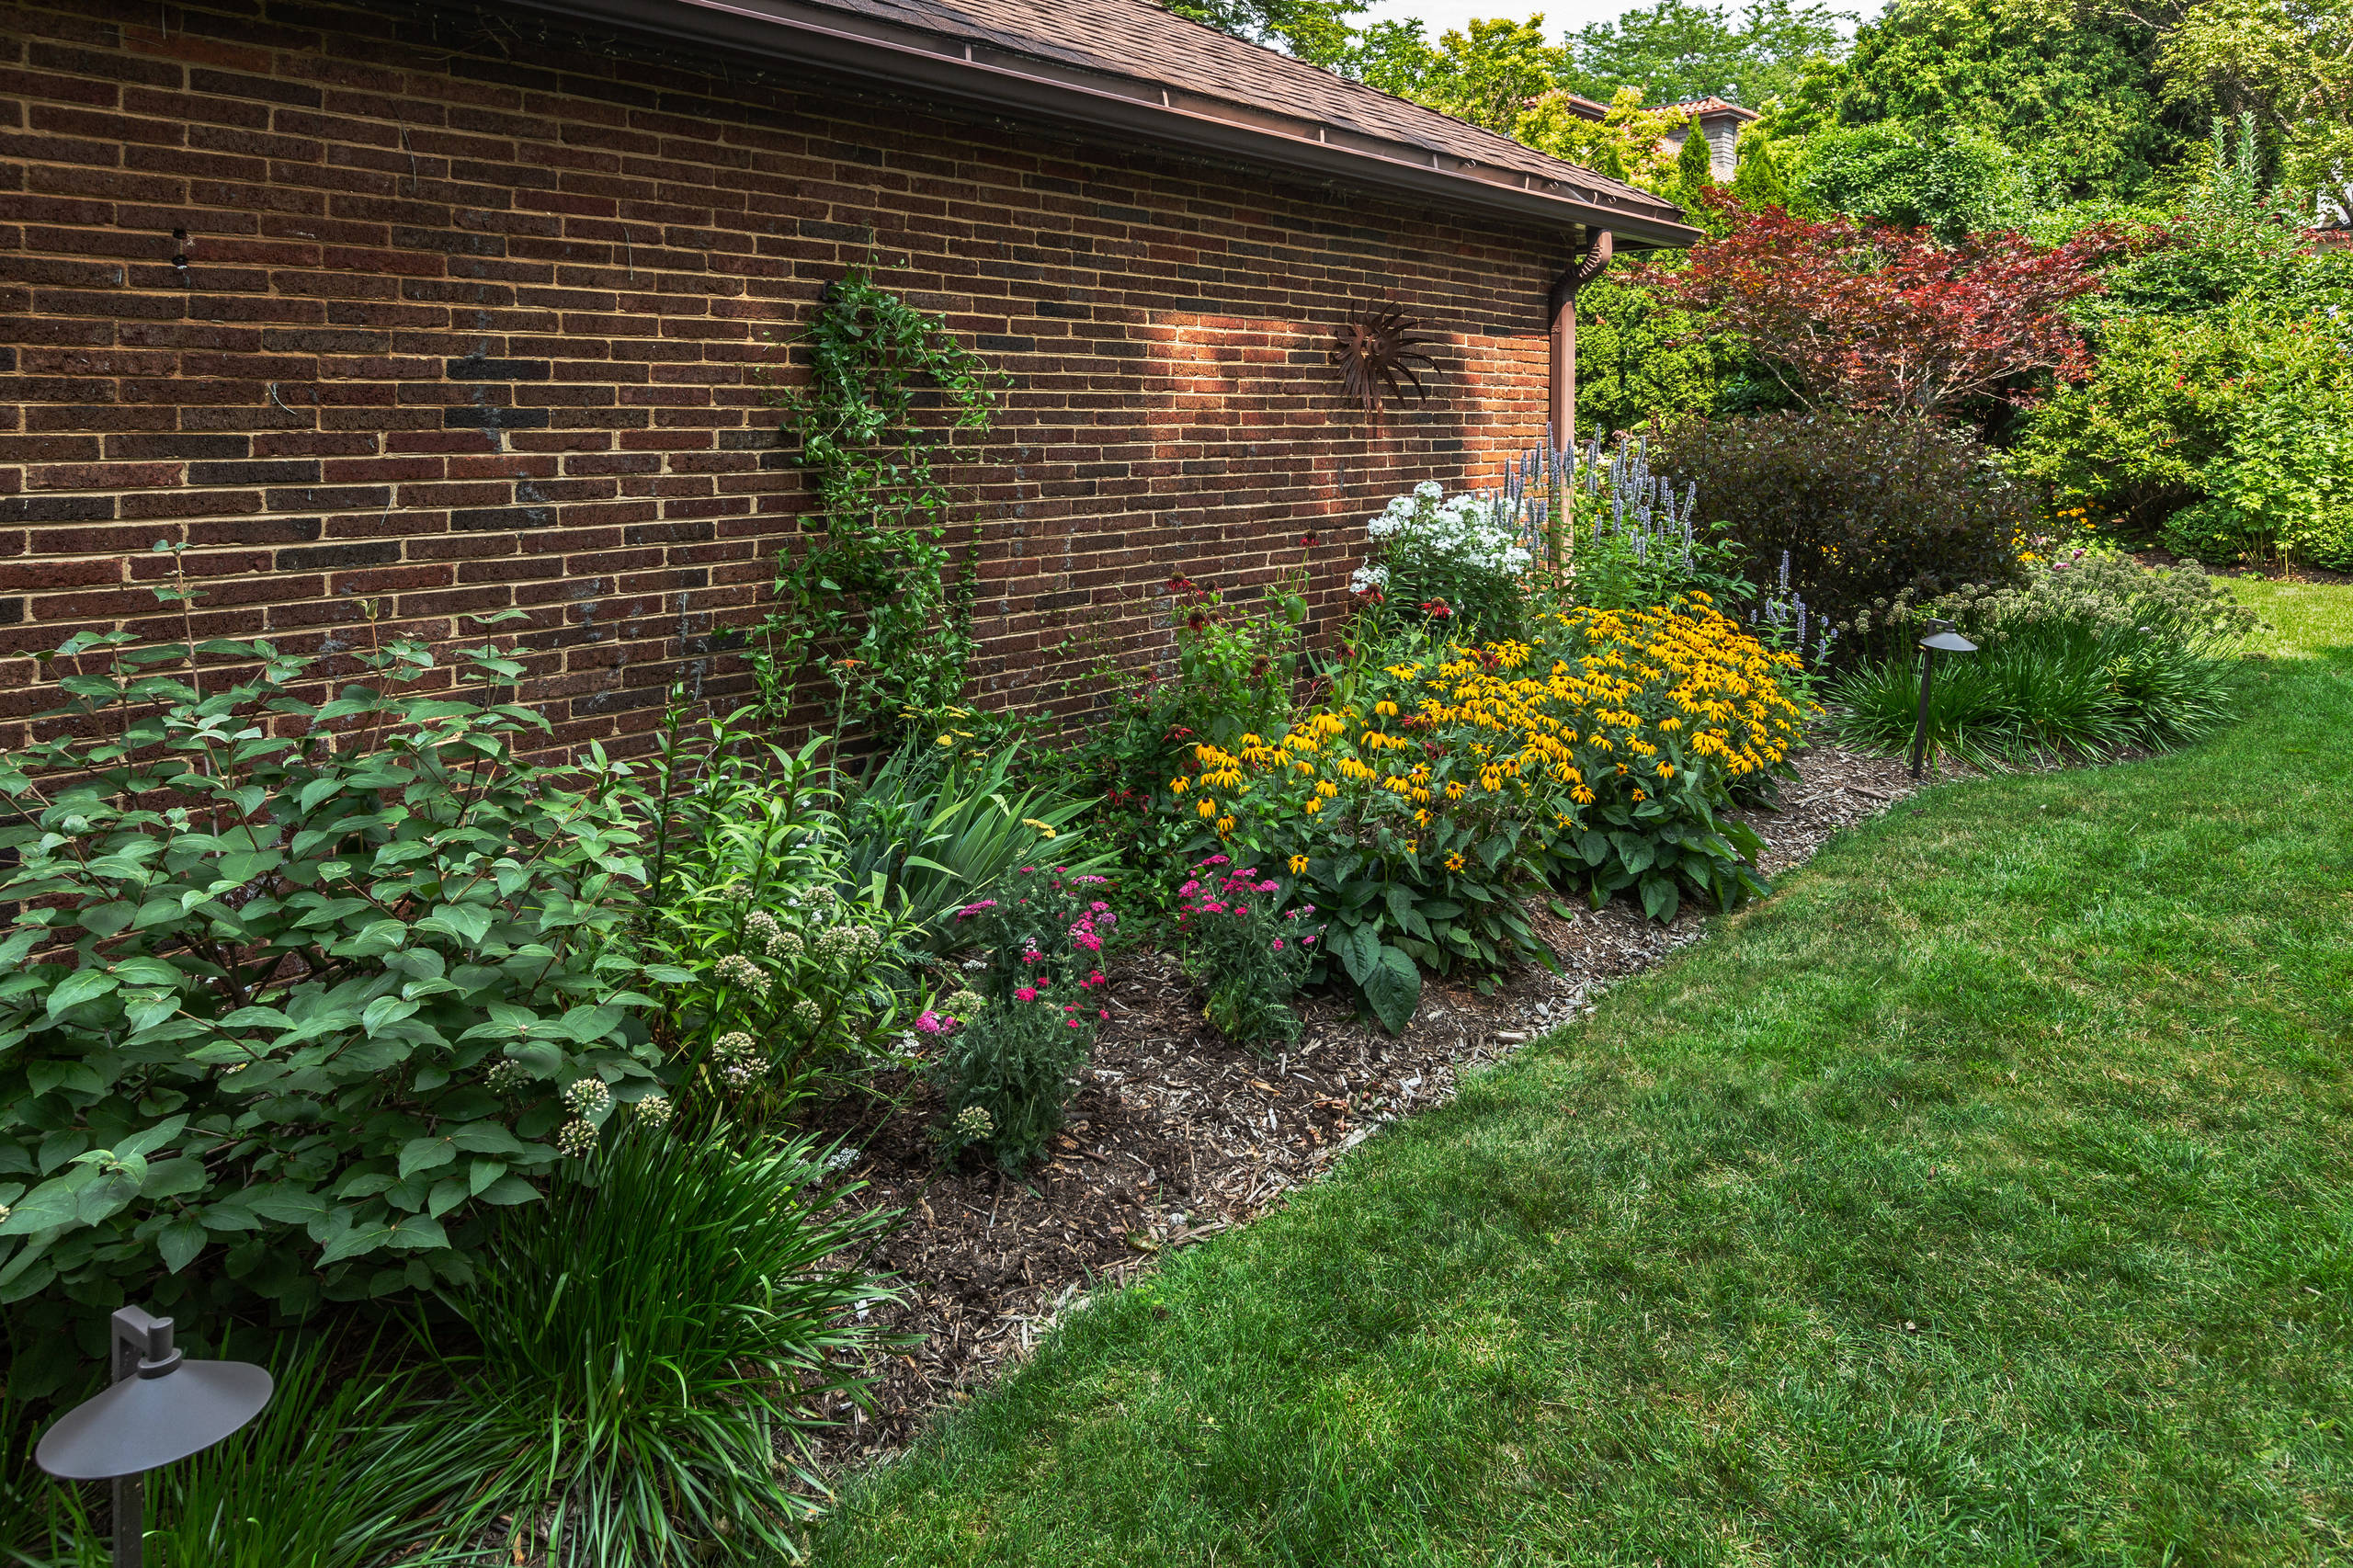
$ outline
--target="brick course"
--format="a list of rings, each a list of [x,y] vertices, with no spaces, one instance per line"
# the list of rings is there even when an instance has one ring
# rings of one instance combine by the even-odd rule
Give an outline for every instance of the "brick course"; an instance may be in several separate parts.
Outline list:
[[[1012,376],[998,427],[959,478],[979,551],[977,689],[996,706],[1051,701],[1061,688],[1052,648],[1090,617],[1150,653],[1152,589],[1173,570],[1244,593],[1306,560],[1323,616],[1338,601],[1366,514],[1421,477],[1480,483],[1541,435],[1547,366],[1542,300],[1570,237],[1405,206],[1260,170],[1188,161],[822,82],[509,28],[490,14],[229,0],[203,6],[82,1],[12,9],[0,29],[0,722],[51,705],[28,658],[80,627],[158,620],[156,540],[184,542],[200,635],[268,635],[298,648],[350,634],[367,599],[398,627],[440,641],[466,633],[461,615],[522,608],[542,702],[566,744],[642,734],[668,686],[692,670],[715,691],[741,687],[723,634],[761,614],[775,553],[796,537],[810,490],[780,449],[763,381],[792,377],[781,347],[828,280],[863,259]],[[1446,338],[1435,402],[1372,423],[1339,398],[1328,333],[1347,311],[1381,300],[1402,303]]]

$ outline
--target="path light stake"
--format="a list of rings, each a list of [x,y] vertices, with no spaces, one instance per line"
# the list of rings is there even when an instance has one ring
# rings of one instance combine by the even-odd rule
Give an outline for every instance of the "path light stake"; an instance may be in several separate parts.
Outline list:
[[[273,1392],[269,1372],[251,1363],[185,1360],[174,1345],[174,1319],[153,1317],[140,1307],[125,1306],[111,1316],[115,1381],[110,1388],[63,1415],[40,1439],[35,1460],[43,1471],[66,1480],[112,1480],[113,1568],[140,1568],[143,1555],[143,1473],[208,1449],[243,1427],[263,1410]]]
[[[1977,652],[1977,645],[1956,631],[1951,621],[1932,619],[1928,623],[1931,631],[1917,643],[1923,651],[1918,712],[1911,757],[1910,777],[1916,781],[1922,778],[1929,712],[1932,676],[1937,653],[1967,653]]]

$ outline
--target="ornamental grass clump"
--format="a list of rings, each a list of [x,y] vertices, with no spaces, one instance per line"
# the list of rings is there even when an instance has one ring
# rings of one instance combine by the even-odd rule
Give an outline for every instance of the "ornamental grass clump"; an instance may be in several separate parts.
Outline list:
[[[872,1337],[852,1311],[889,1292],[842,1259],[858,1256],[896,1217],[883,1210],[855,1211],[842,1200],[858,1189],[832,1176],[829,1150],[806,1138],[739,1149],[743,1129],[722,1125],[688,1138],[638,1126],[609,1139],[578,1181],[563,1185],[547,1203],[515,1211],[454,1303],[479,1340],[479,1353],[449,1359],[451,1412],[485,1434],[464,1498],[440,1518],[449,1540],[494,1530],[502,1555],[568,1568],[795,1561],[797,1529],[824,1491],[805,1449],[819,1412],[864,1387],[849,1368]]]
[[[1904,593],[1865,608],[1854,622],[1859,637],[1891,650],[1887,656],[1850,670],[1830,691],[1842,733],[1859,744],[1893,754],[1909,744],[1919,712],[1919,656],[1911,646],[1929,618],[1951,620],[1980,644],[1980,653],[1941,666],[1930,690],[1928,740],[1980,767],[2110,756],[2132,750],[2163,750],[2204,737],[2235,717],[2240,676],[2235,655],[2260,620],[2197,568],[2151,570],[2120,554],[2096,551],[2038,560],[2024,587],[1968,587],[1922,603]]]
[[[1494,970],[1540,951],[1513,892],[1529,878],[1585,892],[1597,905],[1620,890],[1634,889],[1654,918],[1672,919],[1686,891],[1703,892],[1728,909],[1764,888],[1747,862],[1761,846],[1751,832],[1721,814],[1737,794],[1763,791],[1799,738],[1804,716],[1781,684],[1798,669],[1795,655],[1769,649],[1697,596],[1650,610],[1575,609],[1534,618],[1529,640],[1447,647],[1443,655],[1358,672],[1350,701],[1304,715],[1279,740],[1251,736],[1236,750],[1199,746],[1193,772],[1169,781],[1170,809],[1193,814],[1207,836],[1246,849],[1261,863],[1290,863],[1334,923],[1328,949],[1392,1030],[1409,1017],[1420,986],[1416,968]]]
[[[1299,1039],[1302,1025],[1290,1002],[1315,965],[1315,945],[1322,933],[1313,903],[1285,909],[1289,894],[1284,884],[1252,867],[1236,869],[1229,857],[1220,854],[1204,858],[1177,891],[1178,919],[1187,970],[1206,993],[1205,1018],[1231,1039],[1252,1045]]]

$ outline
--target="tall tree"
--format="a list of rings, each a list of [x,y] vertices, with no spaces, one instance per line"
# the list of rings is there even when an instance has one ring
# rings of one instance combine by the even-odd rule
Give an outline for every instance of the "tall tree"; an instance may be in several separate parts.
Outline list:
[[[1735,26],[1728,10],[1686,0],[1656,0],[1647,8],[1630,9],[1613,22],[1596,22],[1568,36],[1562,85],[1606,103],[1620,86],[1634,86],[1651,105],[1716,96],[1751,107],[1792,88],[1809,59],[1843,54],[1846,45],[1840,24],[1855,18],[1815,0],[1751,0]]]
[[[2021,162],[2026,178],[2049,199],[2083,196],[2131,197],[2145,189],[2158,167],[2193,147],[2204,125],[2193,115],[2166,115],[2159,100],[2155,64],[2163,21],[2097,0],[1895,0],[1880,18],[1860,29],[1836,95],[1836,118],[1849,126],[1894,121],[1929,131],[1974,129],[1996,138]]]
[[[1429,76],[1415,95],[1429,106],[1488,129],[1509,135],[1531,102],[1552,88],[1564,60],[1562,51],[1546,43],[1540,13],[1518,23],[1502,19],[1473,19],[1465,30],[1449,30],[1439,40]]]
[[[2323,221],[2353,222],[2353,0],[2199,0],[2166,40],[2160,63],[2168,74],[2165,95],[2170,101],[2211,106],[2226,113],[2252,115],[2280,146],[2283,181],[2299,193],[2299,204],[2319,194]]]

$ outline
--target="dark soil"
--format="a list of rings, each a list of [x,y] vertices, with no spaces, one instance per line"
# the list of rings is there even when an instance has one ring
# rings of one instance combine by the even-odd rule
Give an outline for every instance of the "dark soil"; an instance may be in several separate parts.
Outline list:
[[[1672,925],[1652,923],[1624,901],[1563,918],[1539,898],[1529,912],[1560,962],[1559,975],[1532,965],[1495,980],[1484,995],[1468,982],[1431,982],[1406,1032],[1393,1038],[1330,997],[1303,998],[1302,1040],[1267,1057],[1229,1041],[1204,1025],[1192,987],[1165,954],[1134,953],[1113,967],[1106,1023],[1051,1158],[1017,1178],[972,1164],[943,1171],[928,1134],[938,1106],[929,1088],[911,1079],[877,1085],[895,1104],[837,1130],[859,1151],[851,1173],[868,1183],[858,1202],[904,1210],[905,1219],[866,1266],[894,1279],[898,1299],[872,1304],[871,1322],[913,1342],[875,1358],[871,1410],[840,1407],[818,1455],[829,1471],[906,1444],[927,1412],[958,1399],[1028,1353],[1061,1314],[1081,1309],[1097,1288],[1126,1281],[1164,1254],[1256,1218],[1387,1122],[1450,1097],[1461,1074],[1566,1021],[1597,991],[1706,934],[1706,914],[1691,903]],[[1902,764],[1824,746],[1802,753],[1775,810],[1744,813],[1768,842],[1759,869],[1769,877],[1804,861],[1833,832],[1885,808],[1913,789]]]

